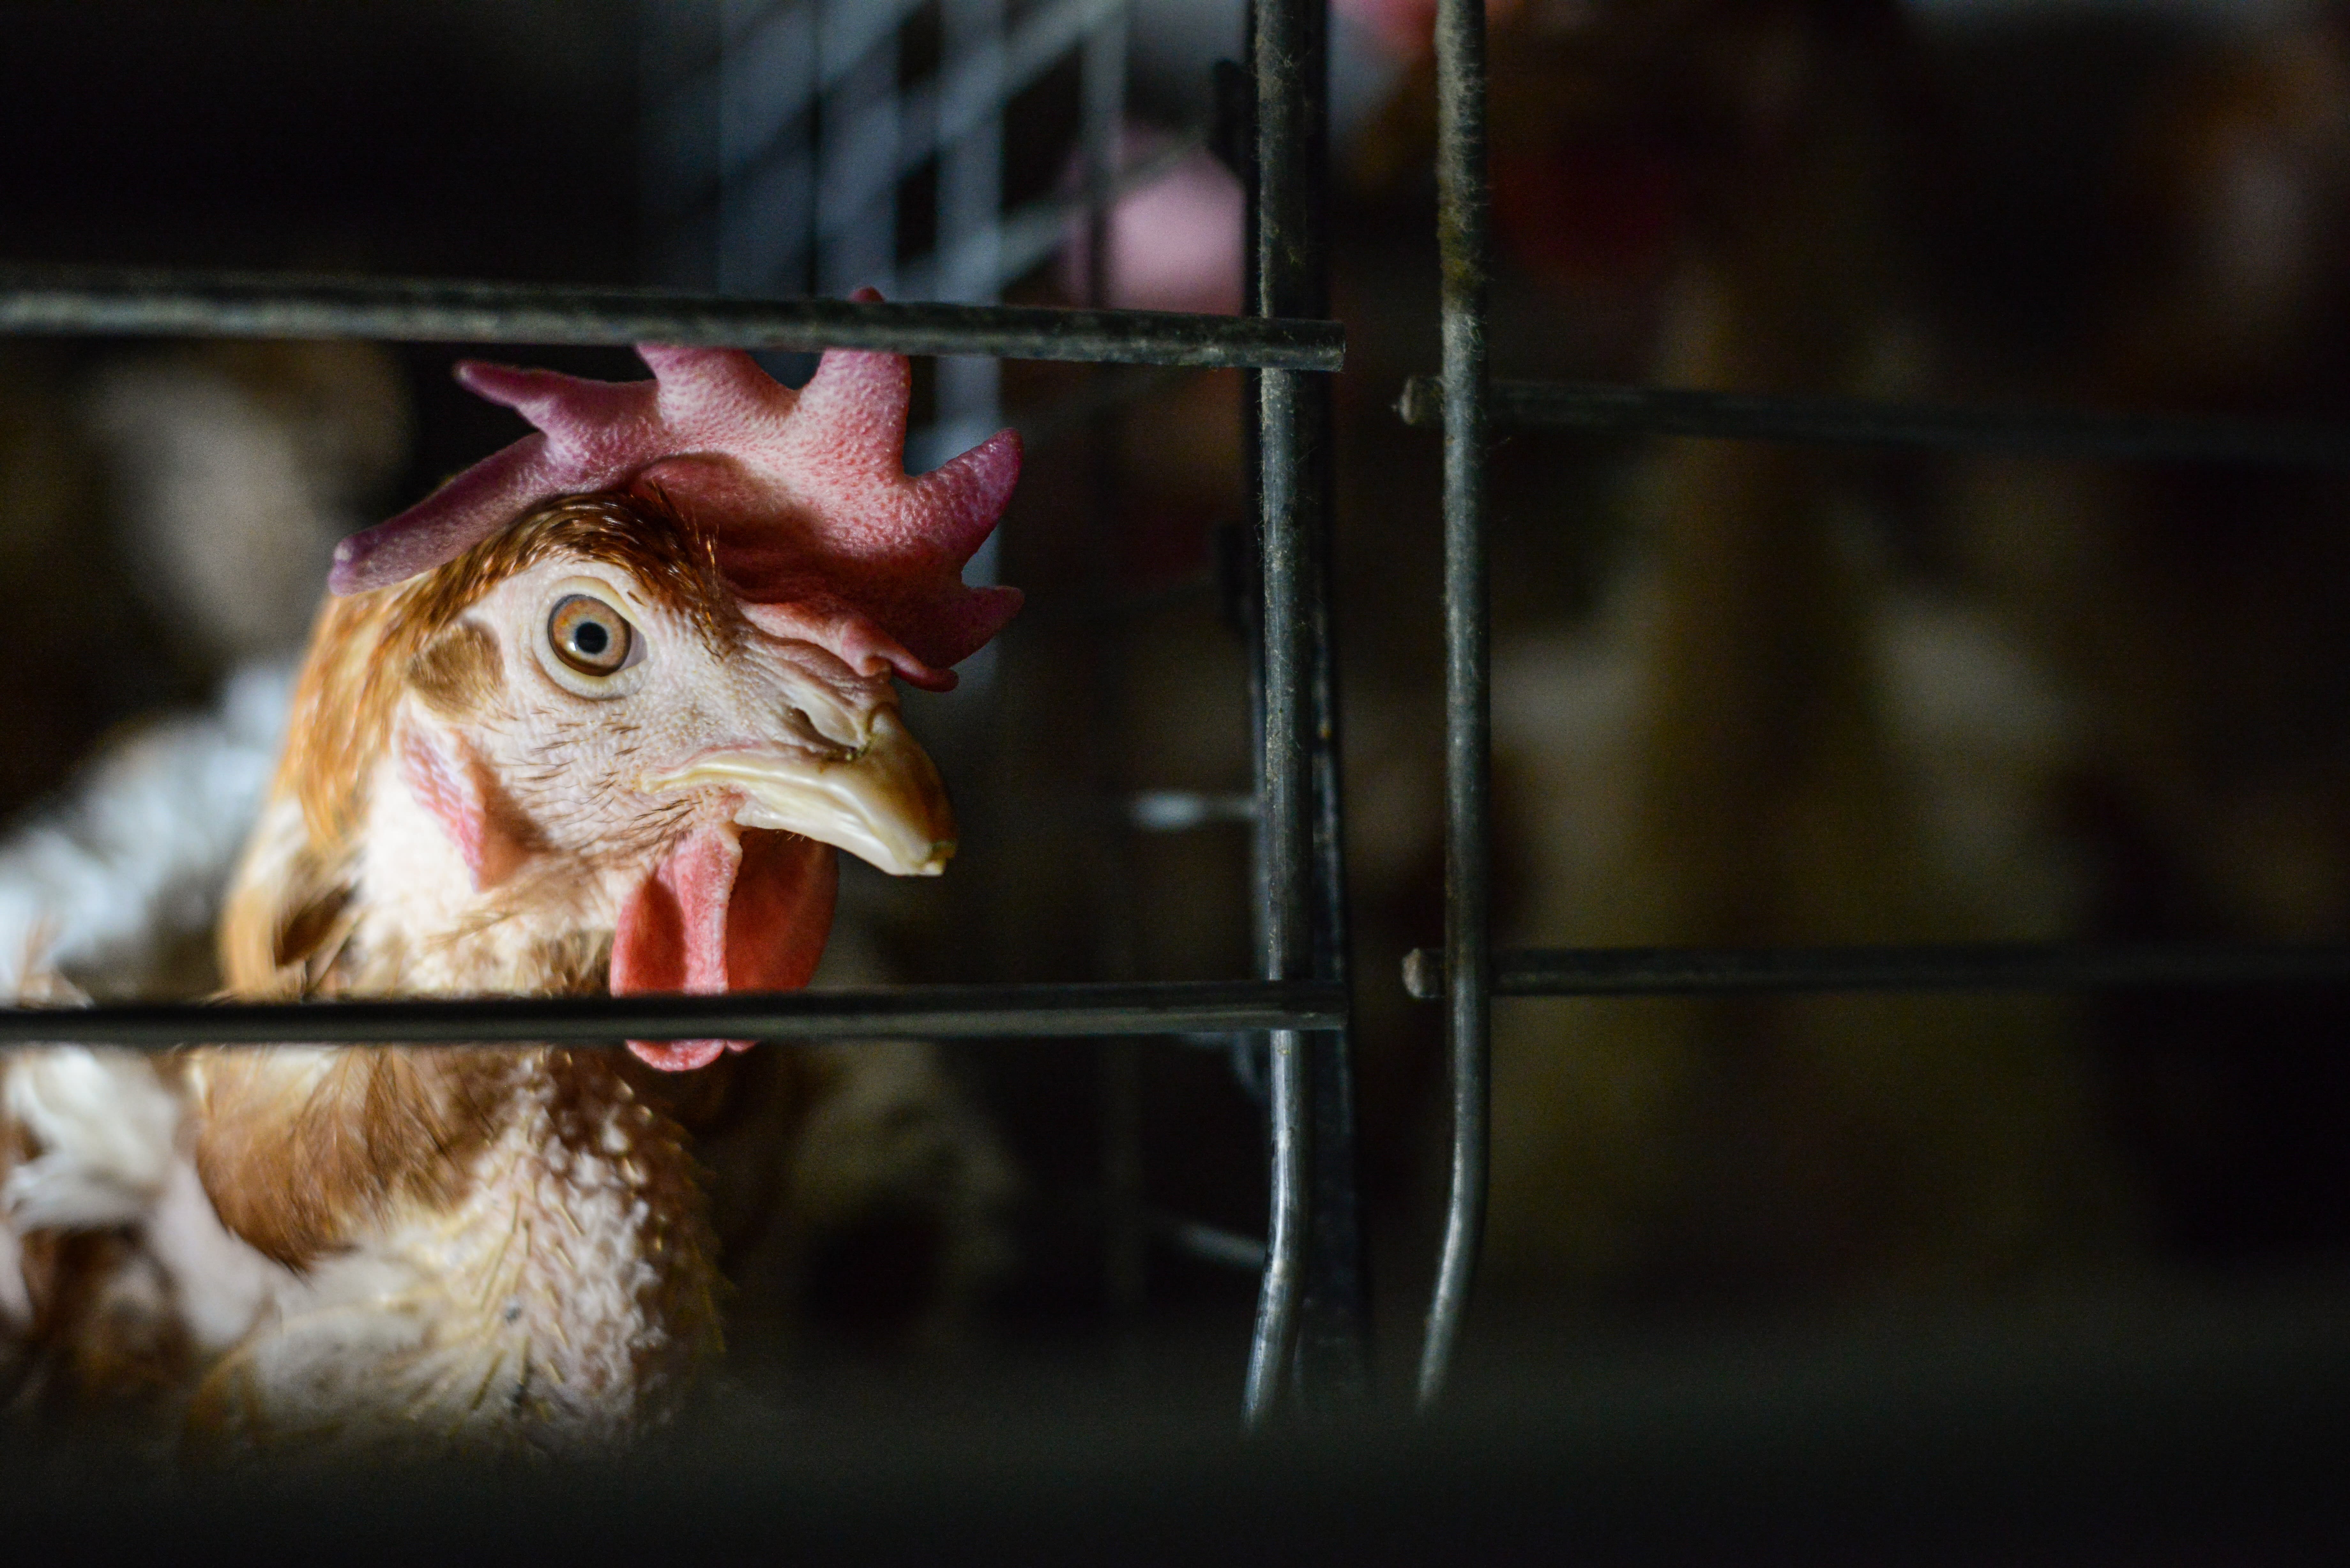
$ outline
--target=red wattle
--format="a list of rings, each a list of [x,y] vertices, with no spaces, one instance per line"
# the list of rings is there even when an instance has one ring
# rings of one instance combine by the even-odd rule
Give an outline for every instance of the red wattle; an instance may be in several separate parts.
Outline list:
[[[833,848],[795,835],[717,825],[697,830],[658,864],[624,906],[617,923],[608,986],[615,996],[660,991],[699,994],[796,989],[806,983],[822,954],[832,917],[837,874]],[[727,1049],[747,1049],[745,1040],[629,1041],[629,1049],[655,1068],[680,1072],[706,1065]]]

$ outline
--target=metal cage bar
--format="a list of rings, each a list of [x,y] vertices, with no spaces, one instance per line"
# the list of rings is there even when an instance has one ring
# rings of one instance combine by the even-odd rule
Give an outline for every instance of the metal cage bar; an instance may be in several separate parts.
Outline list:
[[[1329,657],[1329,397],[1326,380],[1282,368],[1264,368],[1254,379],[1262,596],[1258,845],[1261,961],[1265,979],[1344,984],[1343,923],[1338,913],[1334,673]],[[1270,1036],[1270,1231],[1243,1407],[1250,1425],[1261,1426],[1274,1412],[1286,1378],[1309,1406],[1361,1393],[1367,1385],[1367,1314],[1356,1204],[1350,1066],[1343,1016],[1334,1029],[1278,1028]],[[1323,0],[1257,0],[1249,34],[1255,88],[1252,301],[1260,320],[1326,310],[1327,17]]]
[[[1362,1217],[1352,1034],[1343,1027],[1301,1035],[1307,1155],[1304,1167],[1308,1198],[1292,1364],[1299,1400],[1311,1414],[1324,1414],[1368,1397],[1371,1391],[1369,1269]],[[1315,981],[1339,985],[1352,1017],[1332,551],[1335,519],[1334,389],[1328,379],[1279,372],[1295,384],[1303,526],[1299,531],[1297,615],[1304,641],[1300,715],[1305,737],[1308,970]],[[1300,103],[1288,132],[1300,171],[1288,189],[1295,210],[1269,237],[1261,213],[1254,234],[1262,310],[1269,317],[1326,317],[1330,308],[1328,182],[1330,21],[1324,0],[1299,5],[1288,45]]]
[[[1490,660],[1483,469],[1487,419],[1486,300],[1490,197],[1486,179],[1485,20],[1483,0],[1438,0],[1435,34],[1438,103],[1437,161],[1445,434],[1443,462],[1443,606],[1446,649],[1446,968],[1452,981],[1445,1000],[1452,1125],[1450,1183],[1441,1256],[1427,1322],[1417,1388],[1423,1407],[1442,1390],[1459,1335],[1481,1242],[1486,1195],[1490,1110],[1489,877]]]
[[[862,349],[1256,370],[1263,594],[1260,792],[1249,813],[1259,831],[1263,979],[1236,981],[933,987],[758,994],[384,1000],[0,1009],[0,1044],[95,1044],[149,1050],[192,1044],[615,1044],[622,1038],[859,1039],[910,1035],[957,1038],[1268,1033],[1275,1044],[1270,1236],[1248,1383],[1248,1418],[1260,1423],[1284,1392],[1315,1405],[1365,1391],[1369,1329],[1357,1198],[1328,567],[1329,396],[1326,375],[1342,366],[1344,328],[1326,318],[1326,14],[1324,0],[1256,0],[1255,314],[1240,318],[1126,310],[751,297],[662,290],[396,278],[80,269],[0,269],[0,333],[382,339],[613,347],[646,341],[762,349]],[[917,135],[935,143],[978,113],[1001,111],[1002,82],[1038,68],[1045,33],[1083,31],[1091,68],[1122,52],[1123,14],[1116,0],[1064,0],[1008,38],[1008,61],[963,57]],[[831,104],[906,7],[859,14],[872,36],[827,37],[806,87]],[[754,69],[809,32],[805,7],[742,5],[724,12],[721,26],[764,42]],[[777,288],[770,232],[805,202],[743,215],[760,254],[716,277],[721,289]],[[722,125],[718,154],[729,161],[773,161],[799,98],[756,123]],[[1131,179],[1102,140],[1115,109],[1106,98],[1095,111],[1087,203],[1097,208]],[[977,57],[1002,24],[1002,9],[976,0]],[[957,291],[983,297],[1002,282],[1003,258],[981,254],[991,275]],[[1225,1238],[1218,1256],[1254,1266],[1253,1242]],[[1058,226],[1064,202],[1034,221]]]
[[[1539,950],[1492,955],[1488,947],[1488,640],[1482,470],[1489,427],[1554,427],[1596,433],[1785,441],[1816,445],[1993,452],[2049,459],[2350,467],[2350,430],[2297,421],[1921,405],[1848,398],[1774,396],[1582,383],[1487,381],[1482,297],[1487,264],[1482,7],[1479,0],[1439,0],[1437,16],[1439,239],[1441,253],[1442,377],[1409,379],[1397,407],[1406,423],[1444,429],[1445,628],[1448,693],[1446,946],[1408,954],[1403,981],[1414,998],[1445,1002],[1454,1103],[1451,1177],[1443,1252],[1430,1304],[1419,1386],[1423,1407],[1439,1397],[1461,1329],[1485,1202],[1490,998],[1500,996],[1660,996],[1780,992],[2053,990],[2350,984],[2350,946],[2008,943],[1757,950],[1672,949]]]
[[[150,1050],[203,1044],[610,1044],[621,1039],[721,1038],[790,1040],[905,1037],[1096,1036],[1339,1026],[1345,1017],[1345,992],[1328,982],[1302,980],[908,987],[759,993],[326,1001],[283,1003],[116,1004],[0,1009],[0,1044],[99,1044]]]
[[[2350,430],[2311,422],[2137,415],[2091,411],[1923,405],[1847,398],[1769,396],[1691,389],[1503,380],[1491,387],[1489,420],[1501,427],[1569,429],[1591,432],[1791,441],[1819,445],[1981,451],[2056,459],[2210,462],[2310,467],[2350,467]],[[1438,426],[1446,421],[1443,380],[1414,376],[1406,383],[1397,411],[1409,425]]]
[[[1516,950],[1493,960],[1492,991],[1497,996],[1659,996],[1779,992],[2066,990],[2259,985],[2331,985],[2350,983],[2350,946],[2162,942],[2101,944],[1990,943],[1762,949],[1647,948]],[[1408,955],[1403,972],[1408,992],[1418,1000],[1439,1000],[1446,992],[1442,953],[1423,948]]]
[[[1143,311],[813,299],[752,299],[669,291],[433,280],[110,270],[36,273],[0,270],[0,333],[323,338],[623,346],[641,342],[767,349],[862,348],[915,355],[979,354],[1008,358],[1335,371],[1344,360],[1344,329],[1336,322]]]

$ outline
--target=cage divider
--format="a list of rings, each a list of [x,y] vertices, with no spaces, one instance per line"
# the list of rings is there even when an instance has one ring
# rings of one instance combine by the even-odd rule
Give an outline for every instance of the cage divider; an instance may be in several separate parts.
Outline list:
[[[1330,602],[1331,403],[1326,379],[1266,367],[1252,378],[1253,458],[1262,581],[1253,710],[1260,742],[1255,843],[1262,971],[1270,981],[1311,977],[1346,992],[1347,973]],[[1368,1305],[1359,1214],[1352,1073],[1345,1003],[1336,1027],[1274,1030],[1268,1040],[1271,1224],[1243,1407],[1250,1427],[1263,1427],[1284,1401],[1308,1415],[1352,1403],[1368,1393]],[[1253,84],[1246,255],[1249,299],[1261,320],[1327,312],[1327,14],[1323,0],[1262,0],[1251,9],[1246,48]]]
[[[623,1039],[725,1038],[783,1041],[1174,1034],[1273,1028],[1332,1028],[1344,1018],[1344,989],[1321,981],[1246,981],[939,985],[761,992],[330,1000],[281,1002],[118,1003],[0,1008],[0,1046],[86,1044],[158,1051],[192,1044],[609,1044]]]
[[[1344,329],[1336,322],[1148,311],[813,298],[760,299],[652,288],[536,285],[415,278],[176,271],[0,267],[0,334],[185,336],[624,347],[639,343],[811,351],[841,347],[915,355],[972,354],[1024,359],[1336,371],[1344,360]]]
[[[1498,428],[1561,428],[1586,432],[1783,441],[1812,445],[1970,451],[2061,460],[2234,463],[2286,467],[2350,467],[2350,428],[2305,421],[2156,415],[2094,410],[1939,405],[1844,397],[1770,395],[1711,390],[1505,379],[1491,384],[1488,419]],[[1397,405],[1399,417],[1414,426],[1441,426],[1447,418],[1442,378],[1409,378]]]
[[[1481,1245],[1486,1199],[1490,1111],[1490,628],[1484,473],[1487,415],[1486,295],[1489,263],[1484,0],[1438,0],[1435,23],[1440,332],[1444,382],[1443,524],[1443,613],[1446,667],[1446,823],[1445,827],[1446,1026],[1452,1127],[1445,1228],[1419,1368],[1418,1397],[1423,1409],[1440,1397],[1454,1356]]]
[[[2166,941],[2102,943],[2014,942],[1711,949],[1669,947],[1514,950],[1493,960],[1492,995],[1508,997],[1664,996],[1759,992],[2031,991],[2339,985],[2350,982],[2350,946]],[[1443,996],[1446,972],[1440,950],[1422,948],[1407,955],[1402,974],[1408,992],[1419,1001]]]
[[[1332,383],[1325,377],[1298,377],[1301,500],[1306,509],[1299,535],[1298,611],[1305,634],[1305,711],[1310,883],[1308,962],[1312,978],[1343,987],[1348,1027],[1305,1035],[1305,1088],[1311,1134],[1306,1175],[1309,1189],[1294,1369],[1298,1404],[1312,1417],[1357,1405],[1372,1393],[1372,1333],[1368,1260],[1363,1227],[1351,1023],[1353,1013],[1341,769],[1341,734],[1332,554],[1335,522],[1335,440]],[[1295,254],[1279,293],[1267,293],[1268,314],[1321,319],[1329,314],[1328,115],[1329,20],[1326,4],[1309,0],[1296,16],[1295,77],[1302,112],[1292,132],[1307,175],[1299,190]]]

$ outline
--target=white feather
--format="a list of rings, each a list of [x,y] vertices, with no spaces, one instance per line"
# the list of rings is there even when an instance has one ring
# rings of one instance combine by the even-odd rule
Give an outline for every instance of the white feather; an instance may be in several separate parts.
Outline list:
[[[212,711],[156,722],[99,754],[70,794],[0,843],[0,992],[20,993],[51,967],[102,998],[135,995],[153,986],[175,946],[203,938],[213,927],[236,857],[257,814],[284,732],[292,684],[291,666],[273,661],[246,667],[230,677]]]
[[[160,1081],[150,1060],[131,1052],[57,1046],[24,1052],[9,1060],[1,1088],[7,1114],[33,1138],[40,1152],[14,1168],[0,1185],[0,1207],[17,1231],[48,1228],[75,1230],[138,1222],[144,1218],[163,1187],[175,1148],[182,1107],[176,1096]]]

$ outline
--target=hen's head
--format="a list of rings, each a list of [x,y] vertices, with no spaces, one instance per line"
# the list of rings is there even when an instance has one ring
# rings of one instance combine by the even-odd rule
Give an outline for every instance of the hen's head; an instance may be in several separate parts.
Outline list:
[[[655,381],[617,384],[472,364],[460,370],[470,388],[525,414],[538,431],[457,477],[412,511],[345,542],[305,670],[275,805],[248,855],[224,940],[234,990],[577,990],[606,973],[613,992],[783,989],[805,983],[822,951],[831,918],[837,847],[898,875],[935,875],[955,848],[953,822],[938,774],[899,720],[894,679],[936,689],[1018,608],[1016,590],[965,587],[959,574],[1007,503],[1020,457],[1011,431],[919,478],[901,468],[910,378],[901,356],[835,350],[797,393],[733,351],[644,348]],[[700,1066],[735,1041],[631,1044],[659,1067]]]

